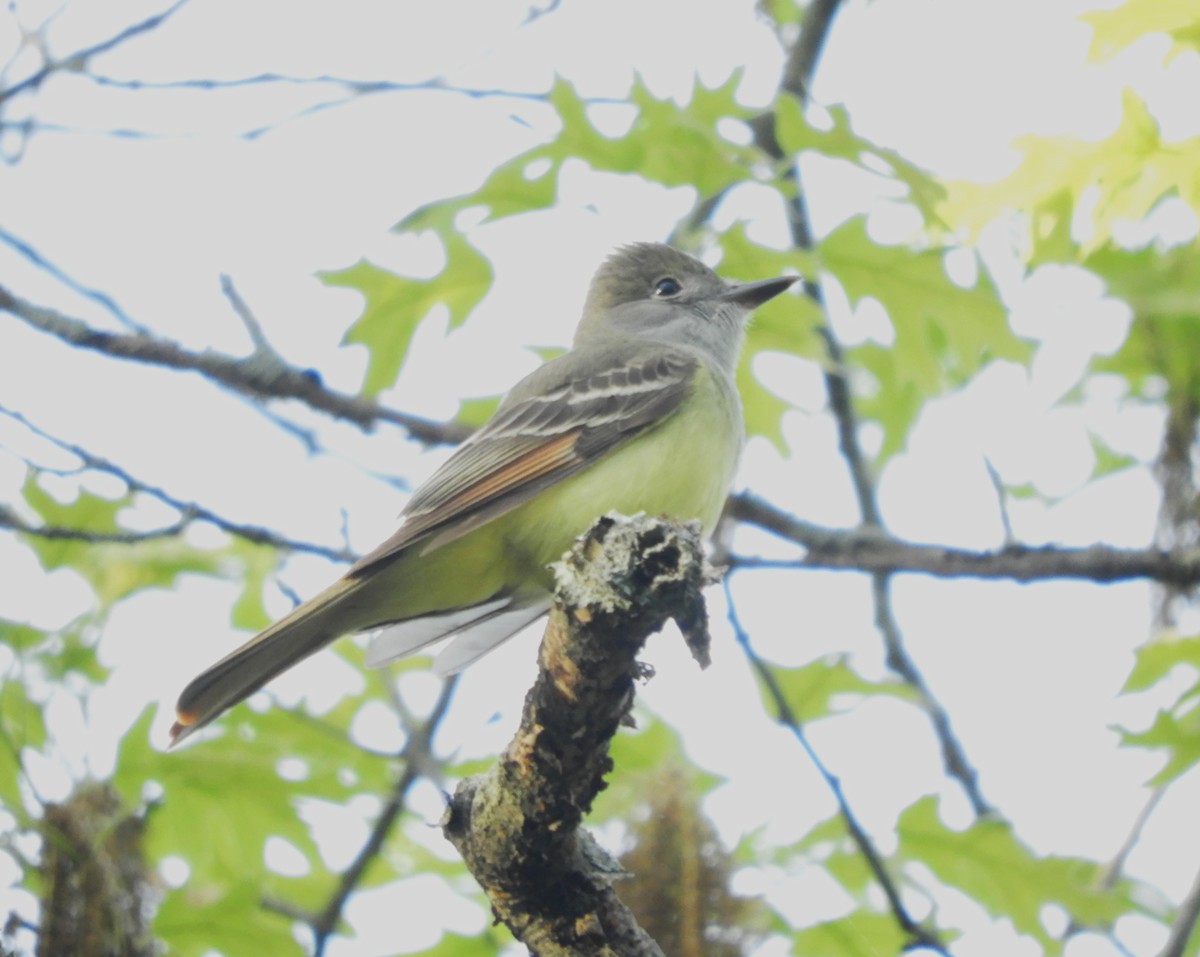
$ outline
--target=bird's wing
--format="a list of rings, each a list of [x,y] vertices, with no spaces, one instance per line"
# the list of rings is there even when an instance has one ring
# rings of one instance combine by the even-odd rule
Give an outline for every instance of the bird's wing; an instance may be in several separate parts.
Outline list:
[[[441,614],[408,619],[380,628],[371,634],[365,662],[369,667],[376,667],[407,656],[450,635],[455,635],[453,641],[436,656],[433,665],[434,673],[444,677],[459,671],[547,612],[550,605],[549,596],[525,603],[507,595],[478,605]]]
[[[490,421],[461,446],[413,496],[396,533],[349,569],[346,578],[365,576],[380,563],[420,541],[424,550],[440,547],[531,499],[535,494],[593,462],[618,445],[658,423],[675,411],[690,391],[698,361],[687,352],[652,343],[621,342],[583,357],[570,352],[541,367],[515,387]]]
[[[346,631],[341,609],[379,565],[413,545],[429,551],[526,502],[542,489],[574,473],[613,448],[668,417],[689,393],[697,362],[688,352],[643,342],[620,343],[582,359],[570,352],[542,367],[513,388],[491,421],[458,449],[411,500],[397,533],[353,566],[345,576],[198,676],[181,693],[172,739],[176,744],[286,669]],[[371,652],[377,660],[407,653],[439,636],[482,627],[479,636],[447,649],[443,670],[461,667],[545,611],[546,604],[504,596],[474,607],[432,617],[428,623],[402,623]]]

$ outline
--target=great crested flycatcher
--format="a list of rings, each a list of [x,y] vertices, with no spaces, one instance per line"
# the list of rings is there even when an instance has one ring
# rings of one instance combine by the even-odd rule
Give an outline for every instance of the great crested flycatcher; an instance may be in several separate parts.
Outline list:
[[[410,654],[443,637],[456,636],[433,663],[440,673],[459,671],[550,609],[552,577],[548,568],[596,518],[607,512],[666,514],[678,519],[699,519],[709,532],[718,518],[732,480],[743,439],[743,421],[734,375],[749,312],[790,287],[796,276],[739,284],[727,283],[701,262],[666,245],[643,243],[622,247],[603,263],[593,278],[572,348],[517,383],[484,426],[464,442],[410,499],[396,533],[352,566],[344,576],[195,678],[180,695],[171,743],[179,742],[287,669],[344,634],[377,629],[366,658],[373,667]]]

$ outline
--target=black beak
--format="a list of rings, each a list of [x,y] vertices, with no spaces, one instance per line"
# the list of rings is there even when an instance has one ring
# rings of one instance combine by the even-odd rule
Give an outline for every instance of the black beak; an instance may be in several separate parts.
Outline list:
[[[793,285],[800,278],[796,276],[787,276],[734,285],[714,298],[720,301],[733,302],[748,308],[755,308],[775,297]]]

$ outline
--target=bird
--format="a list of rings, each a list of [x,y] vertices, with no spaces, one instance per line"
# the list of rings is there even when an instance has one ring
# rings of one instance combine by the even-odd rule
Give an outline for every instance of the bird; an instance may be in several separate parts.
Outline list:
[[[375,667],[414,653],[444,638],[453,638],[434,660],[434,670],[443,676],[461,670],[550,610],[552,578],[549,568],[598,517],[611,511],[665,515],[678,520],[697,520],[711,533],[728,494],[745,434],[735,372],[750,312],[789,288],[800,277],[791,275],[745,283],[726,281],[699,260],[666,244],[641,242],[619,247],[600,266],[591,281],[571,348],[540,366],[511,389],[485,424],[462,443],[409,500],[392,535],[352,565],[340,578],[194,678],[180,694],[170,744],[176,745],[288,669],[345,634],[372,632],[365,661]]]

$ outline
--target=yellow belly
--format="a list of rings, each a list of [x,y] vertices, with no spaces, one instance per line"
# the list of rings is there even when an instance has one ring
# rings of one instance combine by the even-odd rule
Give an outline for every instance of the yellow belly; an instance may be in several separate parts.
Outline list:
[[[735,471],[742,435],[740,410],[709,376],[702,376],[692,396],[664,423],[605,456],[603,460],[551,488],[502,519],[506,550],[530,572],[560,558],[576,537],[606,512],[662,514],[681,520],[699,519],[707,532],[712,530],[719,516]]]
[[[742,440],[741,412],[737,399],[707,372],[698,372],[691,396],[664,423],[610,452],[592,465],[538,494],[534,499],[455,540],[422,554],[415,548],[384,569],[347,604],[359,605],[360,628],[381,620],[396,620],[478,604],[500,593],[544,592],[553,587],[548,565],[560,559],[577,537],[605,512],[663,514],[679,520],[699,519],[707,532],[715,526],[732,480]]]

